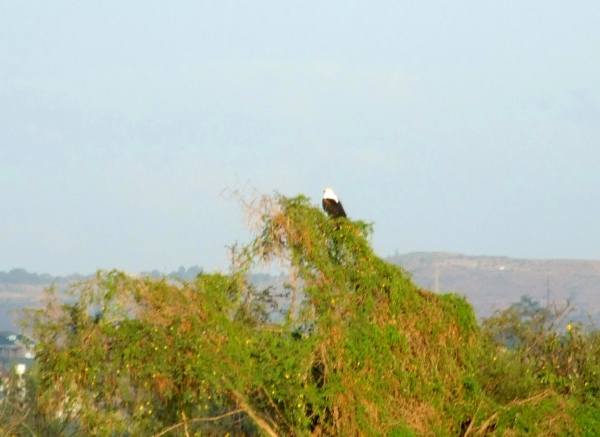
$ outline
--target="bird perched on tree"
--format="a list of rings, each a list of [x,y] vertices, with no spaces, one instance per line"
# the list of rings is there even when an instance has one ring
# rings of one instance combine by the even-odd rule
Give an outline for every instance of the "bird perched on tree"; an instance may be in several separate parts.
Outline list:
[[[346,217],[346,214],[341,203],[331,188],[327,188],[324,190],[322,204],[324,210],[329,216],[333,218]]]

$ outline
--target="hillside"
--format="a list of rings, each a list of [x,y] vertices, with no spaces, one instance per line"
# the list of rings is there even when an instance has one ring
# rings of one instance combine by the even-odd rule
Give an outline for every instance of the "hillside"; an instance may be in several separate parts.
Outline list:
[[[401,266],[409,273],[416,284],[426,289],[441,292],[455,292],[466,296],[480,318],[490,316],[494,310],[506,308],[509,304],[517,301],[525,294],[542,303],[546,303],[547,299],[563,302],[569,300],[577,310],[577,317],[584,319],[589,314],[597,324],[600,320],[600,300],[596,299],[600,291],[600,261],[588,260],[544,260],[486,256],[470,256],[462,254],[439,252],[416,252],[388,257],[387,261]],[[45,287],[55,284],[59,290],[65,289],[69,282],[91,278],[77,274],[64,277],[56,277],[46,274],[29,273],[22,269],[14,269],[9,272],[0,272],[0,329],[12,329],[12,316],[6,311],[29,306],[35,306]],[[252,276],[252,282],[260,287],[273,286],[282,292],[283,278],[262,274]],[[198,266],[186,268],[181,267],[167,276],[190,280],[202,270]],[[162,276],[159,271],[141,273],[156,278]],[[286,302],[280,302],[281,306],[286,307]]]
[[[0,330],[15,330],[15,315],[13,311],[28,307],[39,307],[43,293],[45,288],[53,284],[60,290],[64,290],[67,286],[68,282],[51,281],[45,284],[35,283],[6,283],[0,282]]]
[[[546,303],[547,299],[563,302],[569,300],[582,316],[588,314],[597,319],[600,314],[600,302],[597,298],[600,288],[600,261],[586,260],[534,260],[487,256],[471,256],[455,253],[433,252],[416,252],[407,254],[391,256],[387,260],[402,267],[412,274],[413,281],[422,287],[441,292],[453,291],[466,296],[473,305],[479,317],[487,317],[496,309],[502,309],[519,300],[521,296],[527,295],[542,303]]]
[[[66,276],[53,276],[47,273],[41,274],[29,272],[21,268],[8,271],[0,271],[0,330],[14,330],[14,310],[30,307],[38,307],[45,289],[51,285],[55,286],[59,293],[65,291],[70,284],[91,279],[93,274],[86,275],[74,274]],[[186,269],[182,266],[176,271],[171,272],[166,276],[187,280],[195,278],[202,270],[199,266],[192,266]],[[150,272],[142,272],[141,275],[157,278],[163,277],[164,273],[154,270]]]

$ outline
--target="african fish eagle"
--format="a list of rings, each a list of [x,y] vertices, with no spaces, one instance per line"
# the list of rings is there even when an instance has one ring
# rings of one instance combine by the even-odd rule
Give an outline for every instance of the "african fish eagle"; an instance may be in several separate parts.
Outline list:
[[[333,218],[346,217],[346,214],[343,208],[342,204],[338,199],[332,189],[328,188],[324,189],[322,204],[324,210],[329,216]]]

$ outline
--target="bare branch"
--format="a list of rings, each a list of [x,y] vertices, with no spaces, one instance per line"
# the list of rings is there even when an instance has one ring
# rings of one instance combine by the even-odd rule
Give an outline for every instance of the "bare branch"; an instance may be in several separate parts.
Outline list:
[[[262,429],[265,433],[271,437],[278,437],[278,435],[270,424],[249,406],[242,395],[236,391],[232,391],[231,393],[241,408],[248,416],[252,418],[258,427]]]
[[[221,415],[208,418],[197,418],[189,420],[186,420],[184,412],[182,416],[185,420],[172,426],[165,429],[159,433],[155,434],[153,437],[159,437],[169,432],[182,426],[187,428],[187,424],[197,422],[204,422],[215,421],[220,420],[226,417],[234,415],[246,411],[242,409],[238,409]]]

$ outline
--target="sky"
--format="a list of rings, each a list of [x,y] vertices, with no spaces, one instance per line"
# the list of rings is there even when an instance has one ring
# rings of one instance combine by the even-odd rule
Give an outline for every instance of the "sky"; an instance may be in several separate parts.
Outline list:
[[[0,270],[19,268],[58,275],[114,268],[134,272],[154,270],[169,272],[183,266],[198,265],[207,270],[228,270],[227,246],[250,239],[240,204],[227,193],[234,191],[308,195],[318,206],[324,187],[333,187],[350,217],[374,223],[373,247],[381,256],[418,251],[443,251],[528,258],[600,259],[600,2],[594,1],[355,1],[105,1],[101,2],[0,0]]]

